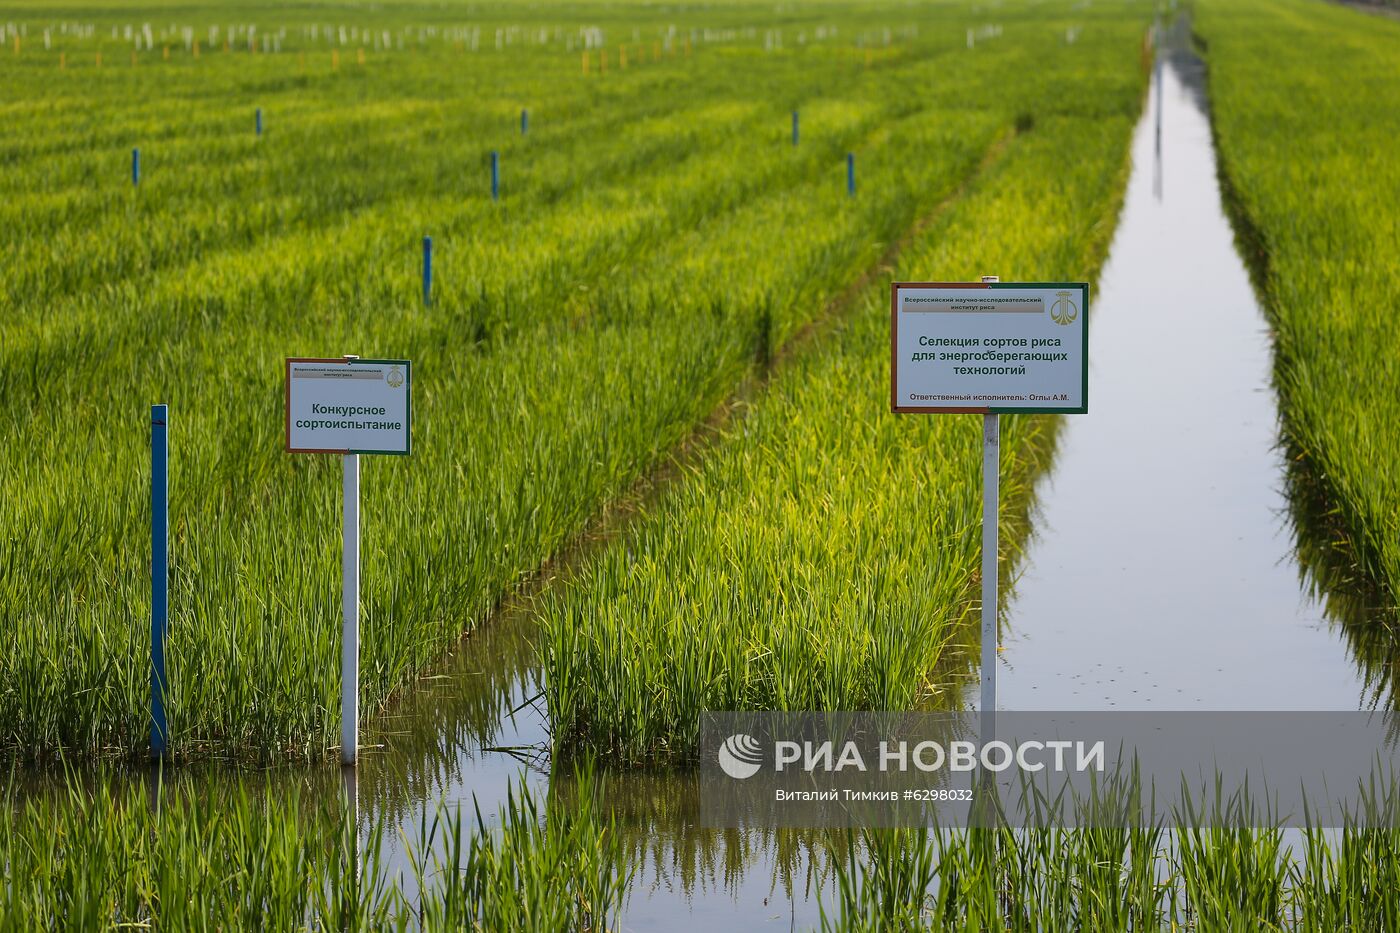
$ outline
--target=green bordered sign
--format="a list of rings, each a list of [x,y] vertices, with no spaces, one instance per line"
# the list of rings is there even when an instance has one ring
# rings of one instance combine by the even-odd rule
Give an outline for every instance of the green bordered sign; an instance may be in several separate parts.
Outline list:
[[[994,283],[894,283],[892,287],[892,410],[896,412],[956,413],[1087,413],[1088,376],[1088,285],[1084,283]]]
[[[286,362],[286,439],[288,452],[408,455],[411,450],[411,363],[407,360],[289,358]]]

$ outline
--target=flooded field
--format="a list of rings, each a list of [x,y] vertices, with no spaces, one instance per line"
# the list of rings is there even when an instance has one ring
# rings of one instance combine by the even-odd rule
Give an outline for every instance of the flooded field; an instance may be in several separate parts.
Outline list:
[[[1010,559],[1002,608],[998,706],[1004,710],[1349,710],[1390,707],[1394,643],[1373,618],[1373,597],[1355,592],[1330,569],[1328,540],[1297,493],[1280,442],[1272,338],[1226,207],[1212,135],[1205,71],[1183,18],[1164,35],[1131,146],[1132,167],[1116,231],[1092,299],[1090,413],[1061,419],[1046,469],[1036,479],[1025,547]],[[496,827],[498,809],[524,785],[543,798],[568,798],[574,778],[551,758],[551,724],[546,710],[538,598],[575,571],[569,560],[556,561],[417,679],[395,690],[385,713],[364,724],[359,768],[293,766],[251,771],[219,757],[175,769],[173,791],[210,808],[237,783],[271,799],[294,791],[312,819],[325,821],[328,800],[352,813],[359,858],[376,851],[375,871],[412,901],[417,896],[413,839],[445,807]],[[604,772],[604,799],[634,870],[621,930],[746,931],[819,928],[839,901],[828,849],[814,832],[705,830],[699,826],[699,780],[695,771],[657,768]],[[943,663],[951,686],[928,703],[974,703],[974,646],[961,633]],[[987,152],[965,160],[973,178],[1039,129],[1018,114],[1001,137],[980,125]],[[98,766],[76,773],[91,785],[143,786],[156,809],[153,774],[143,770]],[[53,773],[17,772],[10,785],[17,801],[53,795],[60,783]],[[666,428],[671,440],[707,409],[698,403]],[[591,490],[599,502],[632,475],[625,470]],[[999,27],[967,32],[967,50],[1000,37]],[[766,373],[772,320],[765,319],[757,357]],[[748,365],[745,353],[725,345],[735,371]],[[648,427],[631,440],[640,449],[651,442]],[[947,204],[967,188],[948,183]],[[994,269],[1006,281],[1018,279],[1017,269]],[[561,523],[549,540],[570,540]],[[527,578],[520,568],[500,580]],[[725,397],[717,380],[707,394]],[[793,321],[788,334],[811,324]]]
[[[1367,666],[1354,660],[1348,640],[1300,566],[1277,434],[1269,335],[1220,198],[1201,64],[1179,30],[1156,75],[1133,145],[1133,168],[1120,225],[1095,299],[1091,332],[1092,413],[1064,419],[1051,470],[1038,485],[1032,536],[1004,609],[1000,708],[1009,710],[1186,709],[1356,709],[1374,705]],[[516,776],[547,786],[548,725],[539,704],[528,613],[518,611],[463,643],[450,668],[377,727],[384,750],[365,758],[363,784],[415,788],[400,799],[409,824],[438,800],[494,808]],[[804,929],[818,923],[817,860],[793,834],[717,834],[696,829],[697,786],[691,774],[614,775],[614,802],[644,860],[624,915],[628,929]]]

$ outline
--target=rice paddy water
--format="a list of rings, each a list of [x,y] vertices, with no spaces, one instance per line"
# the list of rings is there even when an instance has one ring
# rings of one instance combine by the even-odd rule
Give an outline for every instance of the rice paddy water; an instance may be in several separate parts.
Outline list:
[[[1053,467],[1038,484],[1039,511],[1012,596],[1005,601],[1000,707],[1009,710],[1190,709],[1343,710],[1372,706],[1371,672],[1351,660],[1341,625],[1332,625],[1298,562],[1279,437],[1270,337],[1222,204],[1202,64],[1189,48],[1187,25],[1178,20],[1134,142],[1134,172],[1091,322],[1091,404],[1089,416],[1069,418],[1059,438]]]

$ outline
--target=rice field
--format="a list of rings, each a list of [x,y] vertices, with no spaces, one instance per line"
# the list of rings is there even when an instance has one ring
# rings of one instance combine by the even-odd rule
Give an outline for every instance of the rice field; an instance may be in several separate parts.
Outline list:
[[[1348,830],[1332,835],[1308,831],[1289,841],[1277,830],[1228,829],[1170,832],[1150,827],[1043,833],[979,830],[929,835],[907,831],[869,831],[847,841],[851,858],[833,862],[837,896],[825,930],[1041,930],[1049,917],[1066,930],[1273,930],[1290,931],[1387,930],[1396,926],[1397,837],[1393,831]]]
[[[0,250],[0,753],[12,768],[0,812],[0,928],[619,930],[648,870],[686,896],[741,879],[752,856],[795,903],[804,883],[831,930],[1379,930],[1399,927],[1400,841],[1392,831],[1169,830],[731,833],[702,831],[678,786],[692,774],[703,710],[903,710],[952,706],[975,674],[981,495],[978,418],[899,418],[888,413],[890,280],[1096,280],[1114,232],[1151,71],[1153,0],[758,4],[557,3],[481,8],[394,1],[369,6],[125,5],[99,0],[81,9],[0,8]],[[1229,198],[1275,329],[1283,437],[1317,574],[1389,611],[1400,591],[1400,480],[1375,466],[1400,457],[1393,407],[1400,387],[1392,163],[1400,24],[1311,0],[1201,0],[1196,16]],[[361,715],[378,721],[452,650],[481,649],[480,682],[448,712],[384,726],[406,748],[366,780],[367,812],[324,786],[340,734],[340,463],[283,452],[283,358],[351,354],[414,360],[414,454],[363,464]],[[148,406],[170,404],[172,536],[169,712],[172,761],[139,777],[94,781],[66,764],[145,759],[149,728]],[[497,740],[535,663],[548,730],[549,790],[513,782],[500,808],[414,807],[441,794],[461,733],[486,752],[528,755]],[[1002,564],[1013,570],[1060,433],[1058,418],[1011,415],[1002,419]],[[466,639],[512,603],[510,630]],[[635,510],[621,532],[600,534],[600,515]],[[422,277],[424,237],[433,242],[432,287]]]
[[[627,845],[612,817],[604,816],[607,781],[586,766],[546,798],[518,787],[494,815],[442,807],[407,833],[408,865],[395,871],[380,860],[381,844],[394,827],[378,817],[358,829],[344,806],[286,791],[262,793],[235,783],[223,788],[218,807],[209,806],[209,790],[180,777],[117,789],[75,783],[18,805],[8,797],[0,811],[0,860],[7,868],[7,884],[0,888],[0,929],[118,930],[149,926],[174,929],[615,930],[645,856]],[[828,831],[811,835],[810,883],[820,891],[824,931],[1040,930],[1051,917],[1068,929],[1119,930],[1390,930],[1398,921],[1393,891],[1400,882],[1400,840],[1395,831],[1349,829],[1333,832],[1226,829],[1173,832],[1149,827],[1080,831]],[[718,848],[698,855],[701,872],[720,872]]]
[[[544,675],[556,750],[580,749],[632,762],[685,761],[695,754],[701,710],[903,709],[956,700],[957,672],[968,668],[966,622],[980,558],[980,421],[975,418],[896,419],[885,410],[876,391],[888,380],[888,284],[867,289],[840,328],[781,371],[710,456],[645,519],[640,530],[604,550],[581,575],[546,598]],[[963,187],[946,186],[946,201],[891,263],[892,280],[967,281],[989,272],[1025,281],[1055,281],[1094,272],[1103,261],[1127,170],[1126,150],[1144,88],[1139,20],[1126,16],[1111,33],[1105,29],[1101,63],[1070,57],[1037,75],[1048,107],[1025,101],[1023,131],[989,154],[982,172]],[[1053,448],[1055,420],[1013,416],[1003,421],[1002,464],[1008,540],[1014,552],[1032,481]]]
[[[0,859],[10,880],[0,891],[0,929],[118,930],[153,926],[166,929],[459,930],[595,930],[608,928],[621,904],[630,873],[612,819],[601,814],[601,783],[587,770],[579,772],[568,801],[546,803],[524,786],[512,794],[496,815],[442,808],[411,833],[409,866],[396,877],[379,858],[384,836],[395,827],[377,818],[362,835],[351,811],[335,799],[304,797],[294,789],[264,794],[233,783],[216,807],[199,783],[177,779],[168,787],[156,776],[148,788],[136,783],[90,787],[75,780],[64,790],[18,804],[8,796],[0,810]]]
[[[1313,528],[1312,541],[1303,541],[1320,576],[1361,605],[1342,615],[1363,619],[1357,650],[1393,658],[1393,649],[1375,646],[1377,628],[1392,627],[1400,588],[1400,478],[1390,466],[1400,454],[1400,328],[1393,311],[1400,303],[1400,266],[1391,247],[1400,232],[1392,196],[1400,174],[1388,150],[1400,127],[1393,102],[1400,100],[1400,22],[1334,5],[1287,0],[1267,3],[1202,2],[1195,24],[1210,69],[1214,126],[1224,174],[1275,334],[1276,372],[1286,448],[1296,467],[1293,478],[1301,519]]]
[[[207,11],[150,27],[103,7],[83,21],[7,23],[0,192],[7,270],[0,334],[0,423],[9,442],[0,456],[0,567],[0,744],[20,754],[140,754],[148,731],[147,408],[170,404],[172,564],[168,715],[174,756],[324,757],[338,740],[338,463],[281,452],[281,359],[291,354],[412,357],[418,386],[413,457],[363,468],[362,709],[371,714],[703,421],[738,385],[834,304],[1018,127],[1059,106],[1048,86],[1005,79],[1030,67],[1128,68],[1119,85],[1134,86],[1146,8],[1027,7],[1006,24],[957,8],[819,6],[779,23],[747,3],[723,8],[722,27],[636,8],[537,7],[527,23],[455,26],[391,4],[341,32],[307,12],[257,27]],[[435,281],[426,307],[418,272],[422,236],[434,237]],[[858,197],[845,190],[846,153],[857,156]],[[490,197],[489,158],[499,152],[499,200]],[[132,184],[130,155],[140,148],[140,184]]]

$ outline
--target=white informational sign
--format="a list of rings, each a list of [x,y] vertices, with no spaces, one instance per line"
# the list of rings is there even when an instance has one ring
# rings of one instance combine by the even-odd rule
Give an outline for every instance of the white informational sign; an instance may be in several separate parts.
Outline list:
[[[288,452],[356,454],[409,454],[411,445],[411,365],[409,360],[329,359],[289,358],[286,362],[286,435]]]
[[[1088,285],[1083,283],[991,283],[894,283],[892,290],[892,408],[895,412],[1050,413],[1083,413],[1087,412],[1088,356],[1087,333]]]

